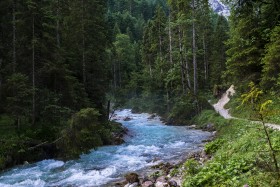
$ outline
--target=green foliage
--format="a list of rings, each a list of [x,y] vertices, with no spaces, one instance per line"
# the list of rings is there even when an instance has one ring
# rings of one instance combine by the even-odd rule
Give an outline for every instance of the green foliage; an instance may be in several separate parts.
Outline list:
[[[280,178],[280,173],[278,164],[278,160],[276,154],[276,152],[273,146],[270,133],[267,129],[268,128],[265,123],[266,118],[270,115],[270,111],[268,110],[267,106],[273,102],[270,100],[263,100],[262,96],[263,92],[262,90],[261,90],[252,83],[249,84],[250,90],[249,92],[242,95],[243,100],[242,103],[242,104],[246,103],[250,103],[252,105],[253,109],[257,116],[259,121],[262,123],[263,129],[264,134],[266,138],[267,146],[269,150],[271,159],[275,165],[275,172],[277,173],[279,180]]]
[[[269,90],[275,90],[277,87],[277,82],[279,71],[279,66],[277,62],[279,61],[279,20],[274,18],[279,16],[279,2],[268,0],[264,3],[261,1],[239,1],[231,2],[232,7],[230,19],[230,31],[229,35],[230,37],[227,43],[228,48],[227,53],[228,57],[227,62],[227,70],[225,74],[229,81],[234,81],[236,85],[238,84],[240,91],[244,91],[246,88],[248,83],[252,81],[256,83],[261,82],[262,88]]]
[[[96,109],[92,108],[87,108],[81,110],[73,116],[69,123],[69,127],[61,132],[62,140],[59,146],[63,151],[62,155],[67,158],[71,158],[79,156],[81,152],[87,153],[91,149],[95,148],[104,144],[108,140],[110,136],[110,132],[108,128],[98,120],[100,113]]]
[[[261,124],[251,123],[245,120],[233,120],[227,121],[218,116],[212,111],[206,111],[201,113],[199,117],[196,118],[196,123],[205,123],[209,117],[209,122],[214,123],[218,128],[217,139],[205,145],[205,151],[214,155],[212,159],[198,166],[199,170],[198,172],[193,172],[193,174],[186,172],[185,178],[183,186],[240,186],[247,184],[250,186],[269,186],[273,187],[279,186],[277,175],[273,172],[271,172],[273,167],[268,144],[267,145],[266,137],[260,129],[262,128]],[[277,131],[270,132],[270,135],[272,144],[275,149],[278,149],[279,145],[279,137],[280,133]],[[277,152],[276,157],[279,158],[280,154]]]
[[[279,40],[280,34],[280,27],[278,24],[271,32],[270,42],[266,45],[266,50],[264,58],[263,56],[262,62],[264,65],[263,69],[262,82],[262,86],[267,89],[271,89],[273,90],[279,87],[280,82],[279,73],[279,63],[278,63],[280,59],[280,44]]]
[[[234,160],[232,159],[229,161],[216,162],[214,161],[208,164],[200,170],[198,174],[193,177],[188,182],[187,180],[184,184],[185,187],[192,186],[224,186],[238,186],[242,185],[241,181],[240,180],[244,174],[245,174],[250,171],[252,167],[247,161],[243,160]]]
[[[168,118],[174,123],[177,124],[188,124],[188,123],[192,118],[200,113],[200,111],[205,110],[203,109],[208,109],[212,108],[205,98],[201,97],[193,97],[192,95],[188,95],[178,99],[178,101],[176,101],[174,106],[173,106]]]
[[[7,94],[7,100],[8,106],[7,111],[17,118],[22,118],[25,114],[26,116],[30,112],[29,107],[31,103],[30,97],[32,92],[31,88],[32,87],[28,85],[28,77],[22,74],[18,73],[16,74],[12,74],[7,80],[7,92],[10,94]]]
[[[200,171],[201,167],[201,165],[194,159],[190,159],[186,161],[184,165],[185,169],[185,171],[188,172],[186,173],[190,175],[194,175],[196,174]]]
[[[39,150],[28,150],[31,139],[23,135],[19,136],[7,137],[4,139],[0,138],[0,144],[1,142],[0,151],[0,169],[4,169],[8,167],[11,167],[18,164],[23,164],[25,160],[26,161],[33,161],[34,159],[42,154]]]
[[[175,167],[171,169],[170,173],[169,173],[171,177],[173,177],[177,175],[178,174],[180,174],[179,167],[180,169],[180,165],[176,165]]]
[[[205,145],[205,150],[206,154],[213,154],[223,145],[224,141],[223,139],[215,139],[214,141],[210,142]]]

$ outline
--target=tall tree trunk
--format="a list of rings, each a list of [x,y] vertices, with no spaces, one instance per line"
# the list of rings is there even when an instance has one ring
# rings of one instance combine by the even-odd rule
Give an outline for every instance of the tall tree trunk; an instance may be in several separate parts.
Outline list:
[[[172,49],[172,31],[170,23],[171,25],[171,16],[169,12],[169,24],[168,28],[169,38],[169,54],[170,64],[173,64],[173,60]]]
[[[185,84],[185,75],[184,71],[183,58],[183,54],[182,39],[182,35],[181,26],[179,26],[178,33],[179,31],[178,37],[179,35],[179,45],[180,57],[181,77],[182,91],[184,95],[186,93]]]
[[[86,85],[86,68],[85,53],[85,22],[84,13],[85,11],[84,0],[82,0],[82,67],[83,83],[85,87]]]
[[[13,53],[12,66],[12,70],[14,74],[16,70],[16,60],[17,62],[16,55],[16,0],[13,0],[13,11],[12,9],[13,13],[12,11],[13,16],[12,14],[13,18],[11,19],[13,19],[12,23],[13,27],[13,43],[12,41],[13,49]]]
[[[159,54],[160,60],[161,62],[163,58],[162,57],[162,42],[161,29],[160,22],[158,25],[158,30],[159,34],[158,38],[159,36]]]
[[[183,46],[185,57],[185,72],[186,70],[185,74],[186,74],[185,76],[187,84],[187,88],[189,89],[190,92],[192,90],[192,86],[191,82],[190,71],[189,63],[188,59],[187,50],[185,46],[186,45],[185,43],[187,42],[184,42],[184,48]],[[186,38],[184,30],[182,30],[183,34],[183,38]]]
[[[193,79],[194,83],[193,84],[193,92],[195,96],[197,93],[198,82],[197,77],[198,77],[197,74],[197,65],[196,48],[196,37],[195,39],[196,35],[195,22],[195,0],[192,0],[193,15],[192,32],[192,43],[193,59]]]
[[[56,33],[57,47],[60,48],[60,2],[61,1],[57,0],[57,4],[56,15]]]
[[[152,74],[152,69],[151,58],[151,54],[148,54],[149,66],[150,77],[151,79],[153,75]]]
[[[114,92],[116,90],[117,86],[117,76],[116,67],[116,63],[114,59],[113,64],[113,70],[114,84]]]
[[[169,91],[169,87],[167,84],[167,90],[166,88],[167,96],[166,94],[167,104],[167,111],[169,114],[170,110],[170,100]]]
[[[187,54],[187,52],[185,52],[186,54],[185,58],[185,62],[186,76],[187,86],[189,90],[190,92],[192,88],[190,77],[190,71],[188,59]]]
[[[36,125],[35,124],[36,105],[35,100],[36,94],[35,75],[35,39],[36,41],[35,34],[35,16],[33,13],[32,22],[32,125]]]
[[[118,61],[118,74],[119,78],[118,76],[119,80],[119,87],[121,88],[122,87],[122,83],[121,70],[121,65],[119,59]]]
[[[133,4],[132,0],[129,0],[129,11],[131,15],[132,13],[132,2]]]
[[[205,86],[208,85],[208,61],[207,52],[207,48],[205,38],[205,33],[203,36],[203,44],[204,58],[204,72]]]
[[[2,75],[0,71],[0,103],[3,103],[2,102]],[[0,58],[0,70],[2,67],[2,58]],[[1,107],[1,104],[0,105]]]

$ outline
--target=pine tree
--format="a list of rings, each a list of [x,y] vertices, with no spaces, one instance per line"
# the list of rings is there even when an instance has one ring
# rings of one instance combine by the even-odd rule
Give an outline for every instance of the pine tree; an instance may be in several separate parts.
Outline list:
[[[280,58],[280,39],[279,41],[280,33],[280,26],[276,26],[273,30],[271,34],[271,38],[269,43],[266,46],[266,51],[265,55],[262,60],[262,63],[265,65],[263,66],[262,83],[263,87],[267,89],[274,89],[278,88],[280,81],[280,66],[279,62]]]

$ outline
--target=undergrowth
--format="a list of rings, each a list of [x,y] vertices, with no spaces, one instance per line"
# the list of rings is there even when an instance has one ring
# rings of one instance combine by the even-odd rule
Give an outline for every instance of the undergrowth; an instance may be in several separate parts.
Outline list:
[[[200,116],[196,117],[195,121],[200,127],[210,122],[214,124],[218,132],[215,140],[206,144],[205,151],[207,154],[212,155],[212,159],[207,162],[202,164],[195,160],[188,160],[185,164],[186,171],[183,186],[186,187],[205,187],[209,186],[213,187],[242,186],[246,185],[254,187],[275,187],[280,186],[280,184],[276,174],[273,169],[273,162],[269,154],[269,149],[264,137],[262,126],[258,124],[242,120],[226,120],[219,116],[214,111],[208,110],[203,112]],[[272,140],[274,149],[280,150],[280,132],[270,130],[271,140]],[[277,155],[277,159],[280,160],[280,155],[278,151]]]

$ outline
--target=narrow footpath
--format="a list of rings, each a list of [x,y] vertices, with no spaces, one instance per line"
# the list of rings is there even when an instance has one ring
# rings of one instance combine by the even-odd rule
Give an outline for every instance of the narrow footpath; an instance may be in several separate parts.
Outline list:
[[[230,96],[233,96],[235,94],[234,85],[231,85],[229,89],[224,93],[219,101],[215,104],[213,106],[216,112],[220,114],[220,115],[226,119],[235,119],[246,120],[253,123],[257,123],[259,124],[262,122],[258,121],[252,121],[245,119],[237,118],[230,115],[229,110],[230,109],[225,109],[224,107],[230,100]],[[275,130],[279,130],[280,132],[280,125],[276,124],[268,123],[266,123],[266,126]]]

